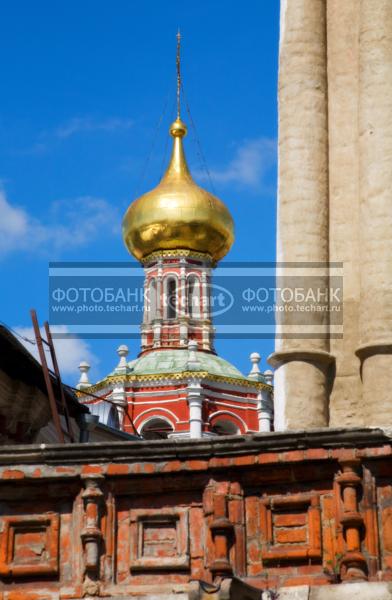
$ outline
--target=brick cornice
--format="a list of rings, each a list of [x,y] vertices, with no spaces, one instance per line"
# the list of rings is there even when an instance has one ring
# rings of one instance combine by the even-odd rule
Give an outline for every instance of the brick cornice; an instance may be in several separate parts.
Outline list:
[[[82,444],[5,446],[0,448],[0,465],[16,465],[46,463],[67,465],[72,463],[129,462],[158,461],[175,459],[186,460],[202,458],[207,459],[248,455],[277,454],[276,462],[299,460],[300,456],[308,460],[334,458],[334,450],[341,448],[352,449],[352,452],[361,452],[361,448],[366,448],[371,457],[371,447],[383,446],[383,457],[391,453],[392,433],[378,428],[340,428],[332,429],[327,428],[318,430],[261,433],[196,440],[174,439],[151,441],[111,442]],[[374,456],[380,456],[379,448],[375,448]],[[270,463],[274,462],[271,455]]]

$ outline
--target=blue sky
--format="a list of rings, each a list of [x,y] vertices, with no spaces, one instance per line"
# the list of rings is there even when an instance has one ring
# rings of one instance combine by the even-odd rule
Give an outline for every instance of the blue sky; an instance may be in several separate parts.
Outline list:
[[[234,0],[170,1],[103,0],[17,1],[3,5],[0,44],[1,95],[0,106],[0,267],[2,273],[1,320],[13,328],[30,328],[29,309],[35,306],[42,322],[48,315],[48,261],[121,261],[129,259],[121,238],[120,220],[131,200],[156,184],[161,176],[169,124],[174,116],[176,31],[179,26],[183,35],[182,67],[185,92],[217,194],[228,204],[236,223],[236,241],[226,260],[267,261],[275,259],[277,106],[276,100],[279,0],[248,0],[240,4]],[[77,380],[77,364],[83,357],[92,362],[91,379],[103,376],[117,363],[116,340],[79,340],[58,347],[65,379],[71,383]],[[273,340],[217,340],[217,351],[244,371],[249,371],[249,352],[259,350],[264,360],[273,348]],[[188,160],[195,173],[202,169],[192,130],[185,143]],[[139,349],[137,340],[129,340],[130,356],[135,356]],[[156,125],[167,107],[158,134]]]

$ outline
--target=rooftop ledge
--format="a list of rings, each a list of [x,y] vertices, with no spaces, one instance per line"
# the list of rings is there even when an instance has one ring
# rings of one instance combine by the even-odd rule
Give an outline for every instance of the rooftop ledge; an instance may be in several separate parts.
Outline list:
[[[340,448],[350,448],[360,452],[362,448],[369,448],[382,445],[389,446],[389,451],[384,451],[384,455],[391,455],[392,429],[371,427],[369,428],[323,428],[319,429],[237,435],[197,440],[181,439],[174,439],[147,441],[129,441],[74,444],[53,444],[9,445],[0,447],[0,464],[5,465],[44,463],[83,464],[94,462],[126,462],[131,463],[147,461],[167,461],[173,459],[181,460],[232,457],[248,455],[291,452],[287,457],[289,463],[294,451],[298,451],[296,461],[335,458],[333,450]],[[324,449],[324,454],[307,452],[307,449]],[[279,454],[279,462],[286,461],[286,455]]]

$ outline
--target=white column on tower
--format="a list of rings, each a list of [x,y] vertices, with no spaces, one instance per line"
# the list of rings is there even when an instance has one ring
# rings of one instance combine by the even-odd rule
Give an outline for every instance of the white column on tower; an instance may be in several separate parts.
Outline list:
[[[162,277],[163,273],[162,266],[162,262],[160,259],[158,265],[157,277],[156,300],[156,319],[161,319],[163,314],[162,309]]]
[[[273,417],[273,407],[271,395],[270,391],[268,389],[264,389],[259,392],[257,400],[258,401],[257,408],[259,427],[259,432],[267,432],[271,431],[271,425]]]
[[[180,332],[180,345],[186,346],[188,337],[188,326],[186,317],[187,315],[186,279],[186,275],[185,262],[183,258],[180,261],[180,283],[179,288],[177,292],[179,296],[179,308],[180,326],[179,324]]]
[[[186,314],[186,271],[183,257],[180,261],[180,284],[178,292],[179,296],[179,308],[178,312],[180,317],[184,317]]]
[[[209,319],[209,287],[208,282],[209,280],[207,270],[204,268],[201,274],[202,292],[201,296],[202,298],[202,316],[204,320]]]
[[[144,279],[144,284],[143,288],[144,292],[144,301],[143,320],[143,324],[147,323],[150,320],[151,316],[150,318],[151,313],[149,312],[151,299],[150,297],[149,290],[149,280],[146,276]]]
[[[148,306],[150,298],[149,297],[149,288],[148,279],[145,272],[144,285],[144,296],[143,313],[143,317],[142,322],[140,327],[141,337],[141,347],[143,350],[147,343],[147,335],[146,331],[149,326],[149,320]]]
[[[208,275],[207,270],[208,269],[204,268],[201,273],[201,307],[200,314],[203,320],[206,321],[210,318],[209,311],[209,294]],[[210,331],[210,327],[205,323],[203,323],[202,330],[202,341],[203,349],[209,350],[211,347]]]
[[[203,394],[201,385],[199,380],[195,379],[190,382],[187,389],[187,394],[189,410],[190,438],[202,438],[203,422],[202,414]],[[197,341],[191,340],[188,345],[188,351],[189,353],[187,365],[187,369],[196,371],[200,369],[200,364],[197,351],[198,346]]]
[[[163,310],[163,292],[163,275],[162,260],[159,258],[157,274],[156,293],[156,311],[155,318],[153,322],[153,336],[154,334],[153,345],[155,347],[160,347],[161,343],[161,333]]]
[[[199,381],[195,380],[190,382],[187,389],[187,394],[189,409],[190,438],[194,439],[201,438],[202,436],[203,425],[202,412],[203,397],[202,388]]]
[[[111,399],[116,406],[117,411],[118,411],[120,427],[122,430],[123,425],[125,410],[127,406],[127,401],[125,387],[125,382],[121,380],[114,388],[111,395]],[[117,353],[120,358],[119,362],[115,370],[115,374],[121,374],[125,375],[128,370],[127,355],[128,357],[129,350],[127,346],[123,344],[117,349]]]

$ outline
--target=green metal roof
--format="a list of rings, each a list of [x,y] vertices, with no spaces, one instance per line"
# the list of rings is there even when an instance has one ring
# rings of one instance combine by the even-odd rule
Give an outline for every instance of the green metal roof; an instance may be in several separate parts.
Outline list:
[[[152,351],[129,363],[128,364],[133,374],[148,374],[175,373],[192,370],[188,367],[189,355],[189,351],[186,349],[167,349],[163,350]],[[200,366],[196,368],[194,365],[193,370],[202,371],[206,371],[211,374],[240,379],[248,379],[238,369],[222,358],[213,354],[197,350],[196,355]]]
[[[253,376],[245,376],[239,370],[226,360],[216,355],[201,351],[196,351],[197,363],[194,362],[194,354],[192,357],[193,364],[189,364],[190,354],[189,349],[163,349],[150,351],[135,359],[128,362],[126,368],[121,370],[117,368],[102,380],[97,382],[93,388],[99,389],[107,380],[107,378],[118,376],[148,376],[155,375],[168,376],[191,371],[208,373],[209,375],[232,379],[237,379],[239,383],[244,382],[255,384],[267,384],[264,377],[260,372],[257,377]]]

